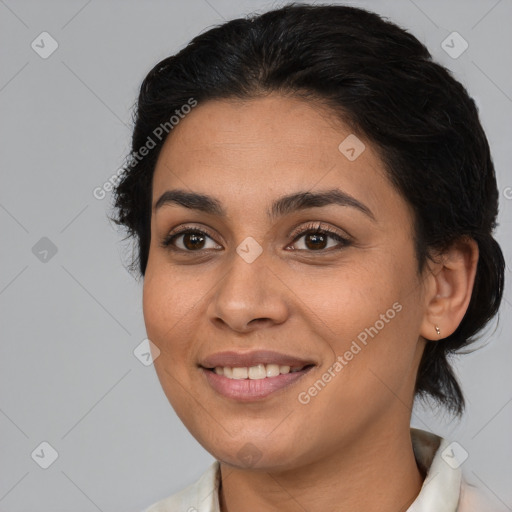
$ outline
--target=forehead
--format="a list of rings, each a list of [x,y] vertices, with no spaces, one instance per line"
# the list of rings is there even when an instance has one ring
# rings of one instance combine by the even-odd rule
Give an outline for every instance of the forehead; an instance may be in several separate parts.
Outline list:
[[[213,194],[227,204],[236,200],[248,206],[263,198],[267,203],[271,196],[288,194],[296,190],[309,190],[336,187],[371,204],[383,196],[397,195],[385,175],[382,163],[369,143],[351,132],[350,128],[318,104],[276,95],[266,97],[244,101],[234,100],[210,101],[198,105],[175,126],[161,150],[153,178],[153,202],[165,191],[172,188],[188,189],[207,194]],[[351,160],[338,148],[347,138],[358,152],[363,150],[356,159]]]

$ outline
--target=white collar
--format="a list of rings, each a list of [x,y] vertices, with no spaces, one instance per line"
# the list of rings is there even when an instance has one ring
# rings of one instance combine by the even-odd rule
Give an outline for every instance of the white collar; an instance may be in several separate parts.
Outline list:
[[[411,436],[415,457],[418,465],[427,473],[419,494],[406,512],[456,512],[459,501],[462,478],[462,472],[460,466],[455,459],[454,451],[450,442],[434,434],[418,429],[411,428]]]

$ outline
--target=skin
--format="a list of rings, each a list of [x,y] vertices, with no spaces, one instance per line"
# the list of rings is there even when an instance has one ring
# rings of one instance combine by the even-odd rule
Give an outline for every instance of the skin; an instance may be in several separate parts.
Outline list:
[[[337,147],[352,131],[319,106],[302,100],[273,95],[248,101],[218,100],[198,105],[173,130],[160,153],[153,180],[153,205],[166,190],[181,189],[214,196],[228,212],[225,218],[172,204],[152,212],[150,252],[143,288],[143,310],[148,337],[161,351],[154,364],[164,392],[187,429],[221,464],[220,504],[222,512],[359,510],[389,512],[406,509],[419,493],[424,477],[415,464],[409,429],[416,374],[424,346],[455,331],[469,304],[479,250],[473,240],[461,240],[418,275],[413,243],[412,210],[387,179],[382,162],[369,141],[358,135],[367,147],[355,161],[349,161]],[[197,364],[206,356],[225,350],[248,351],[252,349],[270,349],[315,361],[316,366],[292,385],[256,402],[244,403],[220,396],[211,388]],[[334,205],[310,208],[269,221],[266,211],[273,200],[300,190],[313,192],[338,188],[370,208],[375,220],[354,207]],[[298,401],[299,392],[307,391],[366,328],[371,326],[397,302],[403,307],[307,405]],[[293,228],[317,221],[352,240],[346,247],[327,237],[324,246],[307,245],[307,234],[294,241],[289,235]],[[202,249],[187,249],[183,235],[176,240],[177,253],[159,245],[170,232],[183,225],[209,231]],[[248,264],[235,250],[250,235],[264,250],[256,260]],[[240,450],[252,450],[257,454],[250,464],[240,457]],[[436,335],[435,324],[441,328],[441,336]]]

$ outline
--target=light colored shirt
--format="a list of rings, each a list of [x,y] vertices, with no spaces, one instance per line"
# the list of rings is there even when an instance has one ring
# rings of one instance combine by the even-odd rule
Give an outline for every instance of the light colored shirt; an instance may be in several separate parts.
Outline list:
[[[466,482],[463,477],[461,467],[464,457],[464,450],[456,443],[452,443],[434,434],[418,429],[411,428],[411,436],[415,458],[418,465],[426,475],[420,492],[406,512],[500,512],[507,508],[501,508],[498,503],[491,502],[490,497]],[[215,460],[196,482],[173,495],[152,505],[142,512],[220,512],[219,498],[220,470],[220,463]]]

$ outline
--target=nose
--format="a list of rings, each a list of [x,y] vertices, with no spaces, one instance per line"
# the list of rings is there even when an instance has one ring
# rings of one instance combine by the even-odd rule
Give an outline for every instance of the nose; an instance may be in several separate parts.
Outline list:
[[[220,328],[227,328],[240,333],[250,332],[256,329],[284,323],[289,314],[289,291],[279,278],[278,274],[269,267],[267,260],[263,254],[250,264],[237,254],[234,254],[210,299],[207,310],[210,321]]]

